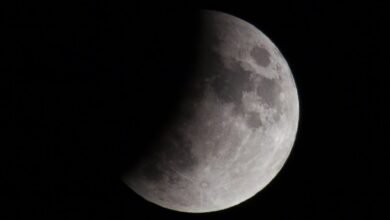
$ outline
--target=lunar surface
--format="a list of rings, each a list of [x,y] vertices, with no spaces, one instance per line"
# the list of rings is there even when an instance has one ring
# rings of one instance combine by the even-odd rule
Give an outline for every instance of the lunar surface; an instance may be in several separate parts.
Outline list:
[[[154,144],[160,147],[142,159],[133,169],[123,175],[123,181],[135,192],[148,201],[172,210],[195,213],[217,211],[234,206],[250,198],[263,189],[280,171],[292,149],[298,127],[299,109],[297,89],[290,69],[286,61],[272,41],[254,26],[236,17],[216,11],[202,11],[202,35],[199,46],[196,76],[190,83],[186,96],[179,105],[175,119],[164,131]]]

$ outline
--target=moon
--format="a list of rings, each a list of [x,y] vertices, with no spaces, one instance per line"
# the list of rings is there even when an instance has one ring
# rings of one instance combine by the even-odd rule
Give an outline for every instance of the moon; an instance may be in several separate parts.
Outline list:
[[[289,66],[279,50],[269,38],[254,26],[245,21],[231,15],[221,12],[205,10],[201,12],[201,35],[197,52],[196,77],[191,80],[177,109],[175,118],[163,131],[154,143],[158,147],[139,161],[133,168],[123,174],[122,179],[133,191],[148,201],[171,210],[193,213],[211,212],[226,209],[239,204],[255,195],[271,182],[284,165],[292,149],[297,132],[299,115],[299,105],[297,89]]]

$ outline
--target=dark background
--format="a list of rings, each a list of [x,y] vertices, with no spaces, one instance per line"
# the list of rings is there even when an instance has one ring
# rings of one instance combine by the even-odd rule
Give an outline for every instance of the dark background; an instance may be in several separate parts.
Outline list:
[[[384,42],[388,23],[385,17],[386,6],[370,2],[364,3],[330,4],[325,1],[304,1],[270,2],[254,1],[249,4],[238,2],[209,5],[193,4],[183,5],[134,1],[119,4],[89,1],[77,4],[61,3],[1,4],[1,34],[3,38],[0,44],[1,127],[5,128],[1,135],[1,154],[4,164],[1,168],[2,199],[6,205],[1,207],[9,219],[43,218],[58,219],[135,219],[143,218],[194,219],[258,218],[265,219],[384,219],[384,209],[390,205],[385,190],[390,175],[386,166],[389,152],[385,139],[389,133],[386,116],[389,97]],[[236,207],[220,212],[204,214],[185,214],[164,209],[145,201],[121,182],[119,175],[129,162],[133,162],[169,119],[192,70],[197,38],[196,8],[224,11],[252,23],[265,33],[279,48],[289,63],[295,77],[300,99],[300,121],[297,138],[292,152],[285,166],[272,183],[254,197]]]

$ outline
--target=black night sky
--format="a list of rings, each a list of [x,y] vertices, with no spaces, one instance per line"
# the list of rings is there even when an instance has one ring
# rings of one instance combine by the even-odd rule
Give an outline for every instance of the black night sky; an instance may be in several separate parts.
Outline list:
[[[389,62],[384,59],[383,35],[389,25],[385,17],[384,5],[370,3],[360,4],[356,2],[331,4],[326,1],[252,1],[246,4],[240,1],[220,4],[170,4],[141,1],[128,1],[124,3],[109,3],[101,1],[81,1],[77,4],[65,3],[39,3],[32,1],[27,4],[0,4],[0,23],[2,40],[0,46],[1,127],[6,131],[1,134],[0,149],[4,164],[1,168],[1,198],[5,203],[0,212],[8,216],[2,219],[149,219],[155,218],[180,219],[304,219],[386,219],[382,215],[389,203],[384,190],[390,177],[386,165],[389,153],[385,139],[389,134],[389,127],[382,113],[386,114],[386,104],[390,101],[387,76],[388,72],[383,67]],[[297,84],[300,102],[300,121],[297,138],[292,152],[284,168],[266,188],[254,197],[238,206],[219,212],[204,214],[188,214],[171,211],[147,202],[133,192],[120,180],[119,175],[125,167],[143,153],[145,147],[163,128],[180,96],[180,90],[187,80],[194,59],[192,51],[196,48],[197,35],[196,9],[211,9],[232,14],[255,25],[276,44],[290,65]]]

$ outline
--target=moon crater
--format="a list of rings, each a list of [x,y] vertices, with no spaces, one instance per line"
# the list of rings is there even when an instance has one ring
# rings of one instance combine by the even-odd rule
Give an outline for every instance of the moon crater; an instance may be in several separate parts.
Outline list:
[[[265,48],[256,46],[251,50],[250,54],[255,60],[257,63],[258,64],[264,67],[267,67],[270,63],[270,54]]]

